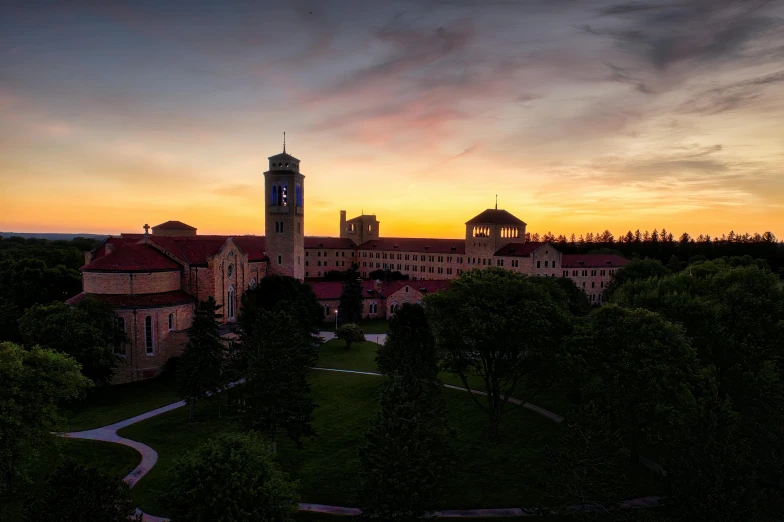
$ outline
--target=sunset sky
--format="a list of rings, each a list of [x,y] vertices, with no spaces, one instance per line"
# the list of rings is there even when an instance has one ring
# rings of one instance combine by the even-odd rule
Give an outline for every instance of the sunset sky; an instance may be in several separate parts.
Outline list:
[[[784,4],[779,1],[677,0],[629,2],[590,0],[348,0],[224,2],[220,1],[3,1],[0,10],[0,231],[105,233],[142,232],[141,226],[176,218],[198,228],[200,233],[263,234],[263,178],[268,156],[281,152],[283,131],[287,132],[287,151],[300,159],[306,179],[306,234],[337,235],[339,211],[376,213],[385,236],[460,237],[464,222],[495,203],[526,221],[530,232],[577,233],[665,228],[674,233],[772,232],[784,237]]]

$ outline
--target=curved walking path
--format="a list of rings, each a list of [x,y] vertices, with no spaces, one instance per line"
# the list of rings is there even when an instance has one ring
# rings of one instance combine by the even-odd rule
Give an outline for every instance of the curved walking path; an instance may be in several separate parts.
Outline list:
[[[57,434],[63,437],[110,442],[124,445],[133,448],[142,455],[141,462],[123,479],[131,488],[148,473],[157,462],[158,454],[154,449],[140,442],[121,437],[117,434],[118,430],[153,417],[186,406],[186,401],[179,401],[97,429]],[[444,510],[435,512],[433,516],[444,518],[502,517],[514,517],[539,514],[543,511],[539,508],[490,508],[486,509]],[[354,516],[361,513],[358,508],[305,503],[299,503],[299,510],[336,515]],[[526,408],[559,423],[563,421],[563,417],[533,404],[509,397],[509,402]],[[652,496],[634,499],[623,502],[621,506],[625,508],[640,508],[659,506],[660,497]],[[381,373],[330,368],[314,367],[314,370],[375,376],[381,376]],[[137,513],[142,515],[143,522],[168,522],[169,519],[147,514],[137,509]],[[649,468],[661,470],[658,464],[641,457],[641,463]],[[319,336],[328,340],[334,338],[334,332],[320,332]],[[446,388],[468,391],[465,387],[443,384]],[[571,506],[575,510],[585,509],[590,510],[592,506]],[[475,394],[483,395],[487,392],[471,390]],[[382,345],[386,338],[386,334],[378,334],[383,338]],[[230,387],[238,383],[230,383]]]

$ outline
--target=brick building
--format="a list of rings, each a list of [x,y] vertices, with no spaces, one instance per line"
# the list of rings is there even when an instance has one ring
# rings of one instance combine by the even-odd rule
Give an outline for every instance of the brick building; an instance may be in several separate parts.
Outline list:
[[[242,293],[267,275],[286,275],[310,282],[325,309],[327,320],[334,320],[342,283],[322,281],[327,273],[356,268],[363,280],[364,317],[388,319],[403,302],[420,302],[424,294],[442,289],[449,281],[467,270],[498,267],[533,276],[570,278],[585,291],[593,303],[601,304],[603,291],[615,271],[627,262],[623,257],[608,255],[563,255],[550,243],[525,242],[526,223],[505,210],[487,209],[465,223],[465,236],[459,239],[382,237],[377,216],[363,214],[349,220],[341,209],[338,237],[305,237],[305,176],[300,170],[300,161],[286,152],[282,153],[269,157],[269,167],[265,174],[265,236],[197,235],[197,229],[179,221],[168,221],[151,228],[145,225],[143,234],[124,234],[106,239],[94,251],[87,253],[82,271],[84,292],[68,301],[74,304],[88,295],[113,306],[129,341],[115,350],[126,360],[117,377],[118,383],[155,376],[169,357],[180,354],[187,341],[185,331],[190,325],[195,304],[212,296],[222,309],[224,323],[235,322]],[[399,271],[411,280],[385,284],[367,279],[374,270]]]

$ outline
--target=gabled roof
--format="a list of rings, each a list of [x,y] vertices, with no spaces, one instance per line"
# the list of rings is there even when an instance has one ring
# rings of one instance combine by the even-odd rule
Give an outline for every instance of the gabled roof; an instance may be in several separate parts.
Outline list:
[[[350,239],[346,238],[328,237],[308,236],[304,238],[304,248],[309,249],[318,249],[322,248],[327,249],[354,249],[356,244]]]
[[[496,256],[525,257],[531,256],[530,255],[546,243],[541,242],[527,242],[523,243],[509,243],[493,254]]]
[[[151,227],[154,229],[159,228],[163,228],[173,230],[197,230],[196,228],[186,224],[180,221],[175,220],[171,220]]]
[[[208,258],[218,254],[229,239],[244,253],[248,256],[248,262],[264,261],[265,241],[265,236],[238,236],[214,235],[178,236],[160,236],[150,235],[148,240],[190,265],[207,265]],[[144,234],[123,234],[121,239],[138,241],[144,238]]]
[[[400,281],[390,282],[384,289],[386,296],[389,296],[399,291],[407,286],[414,290],[423,294],[436,292],[447,288],[450,284],[449,280],[412,280],[407,281]]]
[[[618,255],[592,254],[566,255],[565,253],[562,257],[562,262],[561,264],[563,268],[614,268],[621,267],[627,264],[630,260]]]
[[[489,224],[512,225],[525,226],[526,223],[505,210],[493,209],[488,209],[466,222],[466,225],[471,224]]]
[[[80,269],[84,271],[106,271],[139,272],[179,270],[182,266],[154,248],[145,244],[131,243],[122,241],[117,243],[111,242],[111,251],[107,253],[107,245],[102,246],[102,255],[96,257]]]
[[[420,238],[393,238],[385,237],[361,243],[357,248],[361,250],[377,250],[382,251],[405,252],[440,254],[465,254],[465,239],[442,239]]]
[[[158,308],[183,304],[191,304],[197,302],[194,297],[181,290],[167,292],[150,294],[121,295],[107,294],[87,294],[83,292],[67,300],[66,304],[73,305],[77,304],[84,299],[88,297],[109,305],[116,309]]]
[[[425,280],[395,281],[387,283],[381,283],[378,292],[376,289],[376,282],[372,280],[362,280],[362,295],[363,299],[384,299],[407,286],[416,291],[422,293],[433,293],[448,287],[451,281],[445,280]],[[336,281],[317,281],[309,283],[318,299],[325,300],[336,300],[340,298],[342,291],[342,282]]]
[[[254,262],[263,261],[266,257],[265,253],[266,249],[266,240],[265,236],[240,236],[238,237],[233,237],[232,239],[239,249],[248,256],[248,262]]]

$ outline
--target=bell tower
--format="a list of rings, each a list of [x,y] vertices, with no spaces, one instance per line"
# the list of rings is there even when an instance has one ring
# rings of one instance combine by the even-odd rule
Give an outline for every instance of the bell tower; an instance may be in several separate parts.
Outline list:
[[[265,248],[269,260],[268,275],[285,275],[304,280],[304,176],[299,169],[299,160],[286,152],[285,137],[284,133],[283,153],[269,157],[269,170],[264,172],[265,182]]]

